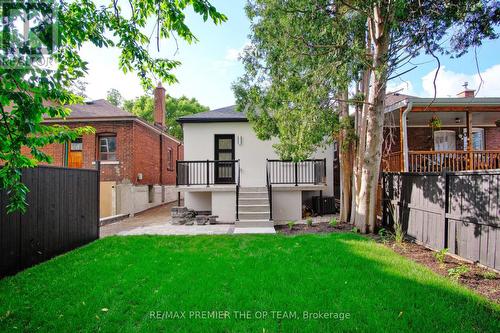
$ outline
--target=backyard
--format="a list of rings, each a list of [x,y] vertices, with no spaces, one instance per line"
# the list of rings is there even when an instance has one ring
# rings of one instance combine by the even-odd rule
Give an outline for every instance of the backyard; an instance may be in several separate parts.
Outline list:
[[[137,236],[105,238],[0,281],[0,331],[159,331],[251,331],[255,332],[326,331],[460,331],[499,332],[500,306],[485,299],[420,265],[406,259],[384,246],[366,238],[350,233],[287,235],[195,236]]]

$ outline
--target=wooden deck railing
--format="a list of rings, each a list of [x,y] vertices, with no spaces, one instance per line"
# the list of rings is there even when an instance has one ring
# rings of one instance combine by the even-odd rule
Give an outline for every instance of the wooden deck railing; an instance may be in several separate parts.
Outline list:
[[[388,154],[382,156],[382,162],[381,169],[386,172],[397,172],[401,171],[401,152],[397,151],[399,152],[395,152]]]
[[[441,172],[445,170],[450,171],[480,170],[495,169],[500,168],[500,150],[492,150],[488,151],[410,151],[408,155],[408,172]],[[394,171],[401,171],[400,157],[401,158],[400,152],[395,152],[383,156],[382,161],[382,170],[387,172]]]

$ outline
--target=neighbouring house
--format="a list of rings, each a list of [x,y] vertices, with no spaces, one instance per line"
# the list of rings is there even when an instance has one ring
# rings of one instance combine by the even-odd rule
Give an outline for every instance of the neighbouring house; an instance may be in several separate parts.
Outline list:
[[[97,100],[78,105],[68,106],[73,112],[65,119],[46,118],[44,124],[62,124],[71,127],[91,126],[95,128],[95,134],[86,135],[74,141],[63,144],[52,144],[41,149],[53,157],[53,165],[74,168],[96,168],[96,161],[100,161],[100,218],[122,214],[133,214],[164,203],[175,201],[178,196],[175,188],[176,170],[176,161],[183,158],[183,146],[181,142],[167,133],[165,126],[165,90],[161,85],[154,90],[155,104],[154,117],[155,123],[151,124],[111,104],[105,100]]]
[[[244,113],[237,112],[235,105],[223,108],[178,118],[183,127],[184,141],[184,160],[177,160],[177,189],[184,194],[185,206],[201,214],[205,212],[218,216],[218,221],[231,223],[235,222],[237,227],[260,227],[273,226],[275,221],[301,220],[305,210],[318,214],[330,212],[334,209],[333,200],[333,167],[334,149],[333,145],[320,149],[306,161],[296,163],[279,159],[273,148],[274,141],[261,141],[257,137]]]
[[[474,90],[468,89],[465,84],[465,90],[453,98],[422,98],[395,93],[388,94],[386,99],[382,169],[386,171],[430,172],[495,169],[500,168],[500,98],[492,98],[474,97]]]

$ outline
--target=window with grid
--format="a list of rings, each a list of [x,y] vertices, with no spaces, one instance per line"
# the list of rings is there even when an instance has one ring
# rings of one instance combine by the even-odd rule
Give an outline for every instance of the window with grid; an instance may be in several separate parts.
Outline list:
[[[100,136],[99,139],[99,159],[103,161],[115,161],[116,159],[116,136],[110,136],[106,135],[108,136]]]

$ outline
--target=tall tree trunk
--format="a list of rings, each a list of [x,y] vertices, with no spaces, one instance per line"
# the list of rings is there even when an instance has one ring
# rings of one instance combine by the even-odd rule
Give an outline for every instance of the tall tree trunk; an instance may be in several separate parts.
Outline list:
[[[349,220],[352,207],[352,196],[353,162],[353,142],[348,132],[353,130],[350,128],[346,128],[346,126],[350,125],[349,112],[349,107],[347,102],[348,96],[348,91],[344,91],[341,95],[339,106],[340,123],[343,124],[339,134],[339,155],[340,167],[341,189],[340,220],[340,221],[345,222]]]
[[[358,135],[358,141],[355,150],[355,154],[353,171],[352,194],[352,206],[350,222],[356,225],[356,219],[359,203],[359,196],[361,184],[361,172],[363,165],[363,158],[366,147],[366,128],[367,122],[366,117],[368,110],[368,104],[364,103],[357,106],[358,110],[357,115],[356,128],[356,132]],[[369,94],[369,91],[371,75],[371,69],[367,68],[363,73],[359,90],[365,102]],[[366,53],[371,55],[371,45],[369,37],[367,33],[366,42]]]
[[[385,16],[381,15],[382,10],[390,10],[389,9],[375,5],[373,15],[368,21],[369,32],[372,49],[372,77],[368,95],[365,99],[366,103],[366,135],[365,148],[358,151],[358,158],[362,163],[358,177],[360,177],[360,183],[357,195],[357,202],[355,220],[355,225],[364,233],[373,232],[376,224],[376,198],[381,159],[381,149],[382,147],[384,112],[387,76],[387,58],[389,46],[389,34],[385,29],[388,19],[390,23],[390,13]]]

